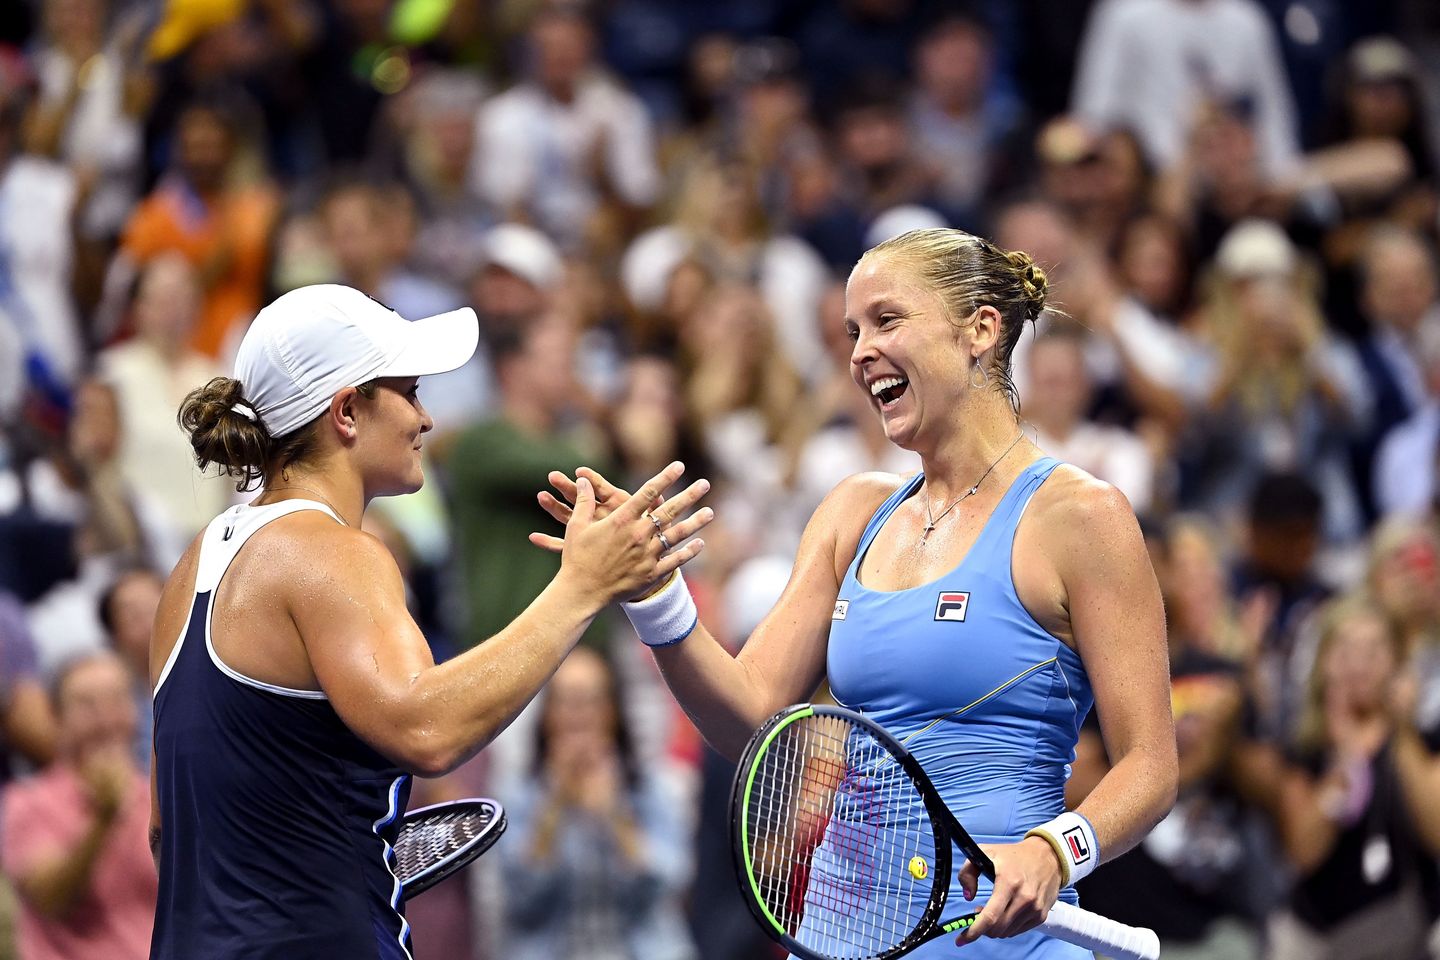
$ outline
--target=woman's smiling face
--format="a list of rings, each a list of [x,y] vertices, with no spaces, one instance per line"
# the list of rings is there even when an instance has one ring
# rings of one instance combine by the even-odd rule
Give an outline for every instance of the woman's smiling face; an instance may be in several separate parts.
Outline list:
[[[870,398],[871,406],[880,414],[888,439],[900,446],[912,450],[930,412],[932,423],[948,421],[964,393],[969,370],[968,337],[951,319],[944,301],[910,264],[890,256],[863,257],[851,274],[846,289],[846,329],[853,345],[850,360],[851,376]]]

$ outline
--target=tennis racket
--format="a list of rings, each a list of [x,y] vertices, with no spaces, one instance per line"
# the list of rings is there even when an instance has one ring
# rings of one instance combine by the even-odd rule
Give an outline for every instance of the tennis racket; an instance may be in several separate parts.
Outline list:
[[[393,848],[395,874],[401,882],[404,898],[410,899],[424,892],[469,864],[489,849],[504,832],[507,824],[503,808],[498,802],[488,799],[467,799],[428,806],[406,813]]]
[[[838,707],[803,704],[786,708],[765,722],[750,741],[738,765],[731,805],[732,850],[742,892],[757,921],[772,938],[802,960],[890,960],[940,936],[957,934],[977,920],[973,909],[944,918],[952,877],[952,844],[993,880],[994,865],[948,809],[918,762],[893,736],[858,712]],[[1059,901],[1039,929],[1052,936],[1121,960],[1155,960],[1159,954],[1158,938],[1152,930],[1134,928]]]

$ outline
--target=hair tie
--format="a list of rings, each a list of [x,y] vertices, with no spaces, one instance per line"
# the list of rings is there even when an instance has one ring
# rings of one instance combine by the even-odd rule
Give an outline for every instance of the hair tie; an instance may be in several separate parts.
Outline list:
[[[230,408],[231,412],[239,414],[243,416],[252,422],[258,423],[258,417],[255,411],[242,401],[234,403]]]

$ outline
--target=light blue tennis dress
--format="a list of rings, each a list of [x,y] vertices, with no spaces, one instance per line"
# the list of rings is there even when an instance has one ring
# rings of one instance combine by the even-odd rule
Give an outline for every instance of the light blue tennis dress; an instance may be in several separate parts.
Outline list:
[[[829,639],[828,674],[835,699],[880,723],[912,751],[962,825],[980,843],[1016,842],[1030,829],[1064,812],[1064,790],[1082,722],[1094,702],[1090,683],[1078,655],[1040,626],[1020,602],[1011,575],[1013,537],[1026,505],[1060,462],[1048,457],[1029,465],[1012,483],[963,561],[939,579],[915,588],[888,592],[868,589],[856,578],[860,564],[875,536],[900,503],[921,487],[923,474],[907,482],[882,505],[866,527],[838,595]],[[1089,952],[1033,931],[1009,940],[982,938],[958,951],[949,935],[920,948],[911,956],[1064,960],[1091,956]],[[967,905],[954,877],[944,919],[968,912],[987,900],[991,885],[983,877],[975,901]],[[1060,898],[1077,904],[1074,887],[1066,887]],[[918,897],[929,886],[916,883]],[[956,871],[964,861],[956,850]]]

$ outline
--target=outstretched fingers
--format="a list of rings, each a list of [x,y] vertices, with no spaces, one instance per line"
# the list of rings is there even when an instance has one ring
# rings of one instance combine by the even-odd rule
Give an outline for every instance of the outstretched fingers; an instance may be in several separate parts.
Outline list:
[[[672,485],[683,475],[684,465],[678,461],[674,461],[645,483],[616,510],[614,515],[623,522],[633,521],[639,518],[661,498],[664,491]],[[592,482],[582,476],[580,479],[588,485]]]
[[[657,565],[656,582],[663,581],[675,570],[687,563],[702,552],[705,545],[702,539],[694,539],[675,549],[661,558]]]

